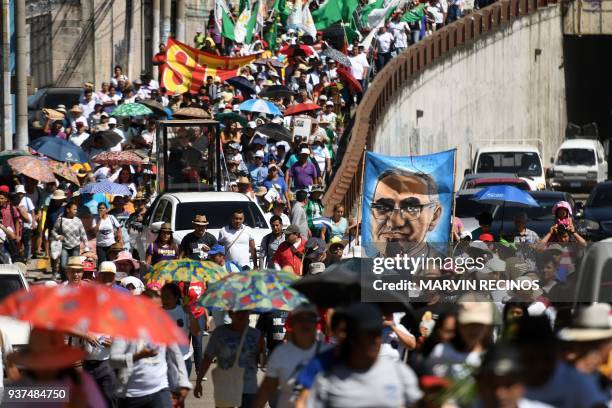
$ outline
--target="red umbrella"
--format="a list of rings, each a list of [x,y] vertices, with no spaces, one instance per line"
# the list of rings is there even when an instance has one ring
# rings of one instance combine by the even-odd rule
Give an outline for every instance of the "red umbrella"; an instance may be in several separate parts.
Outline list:
[[[79,285],[62,285],[54,287],[38,286],[31,287],[30,291],[20,290],[6,298],[0,305],[0,315],[5,315],[20,320],[29,322],[33,327],[75,333],[100,333],[129,340],[144,340],[151,343],[162,344],[188,344],[188,340],[182,331],[166,312],[147,298],[115,290],[102,285],[83,283]]]
[[[309,46],[302,44],[298,45],[288,45],[281,48],[280,51],[281,53],[291,57],[299,55],[308,56],[314,55],[314,50]]]
[[[92,158],[92,162],[105,165],[141,165],[144,163],[141,157],[135,153],[131,151],[107,151],[100,153]]]
[[[359,93],[363,92],[363,88],[359,82],[352,74],[349,70],[343,67],[337,68],[337,73],[343,83],[355,92]]]
[[[298,114],[306,112],[315,111],[321,109],[323,109],[319,105],[312,103],[299,103],[301,104],[292,105],[287,108],[284,112],[284,116],[289,116]]]

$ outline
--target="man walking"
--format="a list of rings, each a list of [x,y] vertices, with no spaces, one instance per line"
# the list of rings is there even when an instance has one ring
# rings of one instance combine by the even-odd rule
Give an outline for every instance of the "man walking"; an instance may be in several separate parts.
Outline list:
[[[299,190],[296,194],[296,201],[293,207],[291,214],[291,223],[299,228],[300,234],[307,239],[310,235],[310,231],[308,227],[308,219],[306,211],[306,207],[308,202],[308,196],[307,192],[303,190]]]
[[[265,259],[265,264],[266,268],[272,268],[274,267],[272,259],[277,250],[281,243],[285,241],[285,234],[283,231],[283,223],[281,217],[277,215],[273,215],[270,220],[270,224],[272,229],[272,232],[263,238],[261,244],[261,251]]]
[[[227,260],[236,262],[244,269],[257,268],[258,262],[254,237],[251,227],[244,224],[245,216],[242,209],[237,209],[232,215],[231,221],[230,225],[224,227],[219,231],[218,242],[225,246],[226,256]],[[249,259],[249,254],[251,255],[252,265]]]

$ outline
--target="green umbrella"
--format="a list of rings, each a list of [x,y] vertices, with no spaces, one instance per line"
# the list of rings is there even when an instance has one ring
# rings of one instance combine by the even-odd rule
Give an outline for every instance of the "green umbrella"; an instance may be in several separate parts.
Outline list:
[[[153,111],[148,107],[142,104],[136,103],[125,103],[120,105],[114,109],[111,115],[114,116],[144,116],[153,114]]]
[[[215,119],[220,122],[228,121],[231,122],[239,122],[242,126],[246,127],[248,124],[248,120],[243,116],[235,112],[223,112],[216,115],[215,114]]]
[[[8,160],[15,157],[24,156],[31,156],[28,152],[20,150],[10,150],[6,151],[0,152],[0,171],[4,174],[8,174],[13,170],[8,164]]]

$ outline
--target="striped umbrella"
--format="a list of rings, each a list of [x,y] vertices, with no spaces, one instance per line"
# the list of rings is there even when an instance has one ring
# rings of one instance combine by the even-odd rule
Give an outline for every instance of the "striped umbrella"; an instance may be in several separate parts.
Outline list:
[[[239,110],[241,111],[256,112],[278,116],[281,116],[282,114],[279,108],[272,102],[261,99],[250,99],[239,105]]]
[[[208,283],[220,280],[229,274],[224,268],[211,261],[202,261],[187,259],[181,259],[177,260],[172,260],[160,261],[153,267],[152,271],[143,277],[146,281],[153,282],[201,282]]]
[[[9,166],[18,174],[22,174],[33,179],[46,183],[57,181],[50,168],[40,158],[32,156],[22,156],[9,159],[8,162]]]
[[[144,116],[153,114],[153,111],[148,107],[142,104],[136,103],[125,103],[120,105],[114,109],[111,115],[119,117],[134,116]]]
[[[282,270],[251,270],[231,274],[219,281],[209,285],[205,294],[198,302],[202,306],[217,310],[235,311],[246,310],[262,313],[274,310],[291,311],[301,303],[306,302],[306,298],[290,286],[299,278],[294,273]]]
[[[102,181],[88,184],[79,190],[82,193],[91,194],[95,194],[99,193],[115,195],[126,196],[132,196],[132,191],[126,186],[122,184],[114,183],[107,180]]]

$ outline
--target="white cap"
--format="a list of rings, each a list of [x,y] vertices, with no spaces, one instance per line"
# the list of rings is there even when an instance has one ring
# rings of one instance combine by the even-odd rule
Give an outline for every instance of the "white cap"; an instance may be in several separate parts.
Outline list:
[[[113,273],[116,274],[117,272],[115,263],[111,261],[105,261],[100,264],[99,271],[100,273],[105,272]]]
[[[328,106],[334,106],[334,103],[331,101],[327,101],[325,105]]]
[[[253,129],[257,127],[257,125],[255,121],[249,121],[247,125],[247,127]]]
[[[306,148],[302,148],[300,151],[300,154],[306,154],[310,155],[310,149]]]
[[[324,95],[320,95],[319,98],[319,100],[323,100],[327,101],[328,97],[327,96],[323,94]]]
[[[254,157],[264,158],[264,152],[263,150],[259,150],[255,152]]]
[[[25,189],[26,188],[22,185],[16,185],[15,188],[15,193],[20,194],[18,193],[25,194],[26,194]]]
[[[111,117],[108,122],[109,125],[113,125],[112,124],[116,125],[117,123],[117,122],[116,118],[112,117]]]

